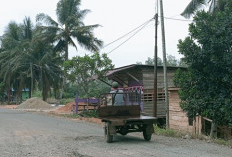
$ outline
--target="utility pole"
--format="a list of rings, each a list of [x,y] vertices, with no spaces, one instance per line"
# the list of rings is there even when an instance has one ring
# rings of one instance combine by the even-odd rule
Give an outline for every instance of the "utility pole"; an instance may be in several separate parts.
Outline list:
[[[166,49],[165,36],[164,19],[163,6],[163,2],[164,1],[160,0],[160,7],[161,23],[162,37],[162,41],[163,57],[163,62],[164,78],[165,93],[165,97],[166,113],[166,129],[169,129],[169,104],[168,93],[168,89],[167,72],[167,68],[166,64],[167,66],[166,55]]]
[[[157,47],[157,38],[158,22],[158,12],[157,12],[154,17],[155,21],[155,40],[154,55],[154,89],[153,104],[153,116],[156,117],[157,117],[157,50],[158,52]]]

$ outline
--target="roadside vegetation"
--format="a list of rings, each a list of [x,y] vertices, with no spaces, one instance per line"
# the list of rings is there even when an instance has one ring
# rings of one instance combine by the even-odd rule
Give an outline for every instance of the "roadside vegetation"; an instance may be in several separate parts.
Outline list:
[[[185,133],[180,131],[176,131],[172,129],[161,128],[156,125],[154,125],[154,132],[155,132],[154,134],[163,136],[172,137],[187,139],[196,139],[203,140],[209,142],[218,143],[216,144],[227,146],[231,148],[232,148],[232,140],[227,140],[219,138],[211,139],[207,136],[203,135],[197,135],[197,136],[193,134],[192,135],[188,133]]]
[[[217,126],[223,126],[232,127],[232,101],[231,97],[232,93],[231,87],[232,73],[232,62],[230,58],[232,57],[232,20],[231,16],[232,2],[231,0],[224,0],[198,1],[192,0],[186,8],[182,15],[186,17],[193,15],[193,21],[189,26],[189,35],[184,40],[180,40],[178,46],[179,52],[184,56],[183,61],[187,64],[188,68],[187,70],[179,70],[175,75],[174,81],[176,86],[180,87],[179,94],[181,101],[180,105],[183,110],[187,112],[188,117],[193,118],[197,116],[201,116],[206,117],[212,120],[211,126],[210,137],[215,139],[217,136]],[[201,11],[195,12],[203,5],[208,5],[209,3],[210,7],[208,11]]]
[[[103,43],[101,40],[94,36],[94,29],[98,28],[99,24],[85,25],[83,21],[89,10],[85,9],[84,10],[80,9],[81,4],[81,0],[60,0],[57,4],[56,12],[57,18],[56,20],[43,13],[38,13],[36,20],[36,24],[33,24],[30,17],[26,17],[20,24],[13,21],[9,23],[0,39],[0,102],[4,102],[18,104],[23,101],[23,92],[27,90],[27,94],[26,98],[30,98],[34,96],[41,97],[45,102],[49,98],[59,99],[59,103],[66,103],[70,97],[74,100],[76,93],[81,97],[93,97],[97,96],[109,87],[103,83],[92,80],[91,77],[97,75],[107,82],[107,80],[103,77],[105,72],[113,67],[112,62],[105,53],[101,55],[97,52],[101,47]],[[77,56],[71,59],[68,58],[69,54],[69,47],[71,46],[77,49],[78,45],[83,48],[93,53],[89,56]]]

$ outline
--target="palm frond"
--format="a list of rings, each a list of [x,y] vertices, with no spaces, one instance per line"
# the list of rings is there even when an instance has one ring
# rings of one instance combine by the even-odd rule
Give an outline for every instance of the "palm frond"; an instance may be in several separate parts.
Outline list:
[[[31,40],[32,38],[33,29],[33,25],[29,17],[25,17],[24,22],[23,20],[24,25],[22,26],[24,31],[23,34],[24,34],[24,38],[27,39]]]
[[[191,0],[191,1],[187,6],[183,12],[180,14],[186,18],[190,18],[191,16],[192,15],[199,9],[204,5],[210,1],[212,0]]]
[[[99,50],[103,43],[101,40],[99,40],[92,35],[92,34],[87,32],[85,33],[77,32],[79,33],[75,34],[75,36],[77,40],[77,41],[80,45],[82,47],[93,52],[99,51]]]
[[[45,24],[53,26],[58,27],[59,24],[49,16],[43,13],[41,13],[37,15],[36,18],[36,22],[44,22]]]
[[[68,39],[70,46],[71,44],[74,48],[75,46],[76,51],[77,49],[77,47],[75,43],[69,35],[69,39]]]
[[[68,17],[72,15],[76,15],[77,12],[79,12],[80,0],[60,0],[57,4],[56,14],[57,14],[58,21],[63,24],[65,24]]]
[[[209,12],[213,13],[212,12],[218,7],[218,0],[211,0],[211,3],[209,8]]]

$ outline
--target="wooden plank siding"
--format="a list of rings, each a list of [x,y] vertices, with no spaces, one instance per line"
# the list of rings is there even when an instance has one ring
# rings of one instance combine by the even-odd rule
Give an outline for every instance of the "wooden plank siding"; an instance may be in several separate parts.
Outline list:
[[[143,81],[144,89],[153,89],[154,87],[154,72],[146,70],[143,70]],[[157,72],[157,87],[160,88],[164,88],[164,78],[163,69],[158,69]],[[168,87],[174,87],[173,78],[176,70],[172,70],[168,69],[167,73]]]
[[[166,116],[166,109],[164,104],[163,101],[159,102],[158,100],[157,105],[157,117],[160,118],[165,118]],[[144,109],[142,113],[144,115],[152,116],[153,114],[153,102],[142,102],[144,103],[143,106],[144,108],[142,109]]]
[[[154,77],[154,71],[153,71],[150,69],[144,69],[142,70],[143,76],[143,85],[144,91],[143,95],[144,105],[144,112],[142,112],[146,115],[148,115],[152,116],[153,114],[153,101]],[[157,97],[157,117],[160,118],[165,118],[166,116],[165,96],[164,89],[164,79],[163,68],[158,68],[157,71],[157,86],[158,90]],[[177,69],[167,69],[168,85],[168,87],[174,87],[173,78],[175,73]],[[146,98],[150,98],[150,102],[148,102],[147,103]]]
[[[192,124],[190,124],[190,122],[191,120],[187,117],[186,112],[183,111],[180,106],[180,101],[181,101],[178,94],[178,88],[169,88],[169,120],[170,128],[178,131],[187,132],[193,134],[201,134],[202,126],[202,118],[199,116],[194,118],[194,120],[192,120]]]

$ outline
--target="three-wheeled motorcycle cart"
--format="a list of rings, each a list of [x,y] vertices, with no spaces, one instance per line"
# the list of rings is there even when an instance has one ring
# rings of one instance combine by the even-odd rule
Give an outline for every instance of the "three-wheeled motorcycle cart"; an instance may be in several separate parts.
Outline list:
[[[126,103],[117,106],[113,104],[110,105],[100,106],[99,111],[99,116],[105,124],[104,130],[106,142],[110,143],[113,142],[113,136],[117,134],[118,133],[122,135],[127,135],[128,133],[135,132],[143,132],[143,136],[146,141],[150,141],[151,139],[152,133],[154,133],[154,128],[153,126],[157,119],[156,117],[147,116],[143,116],[140,114],[141,110],[141,106],[139,102],[137,104],[133,102],[132,104]]]

